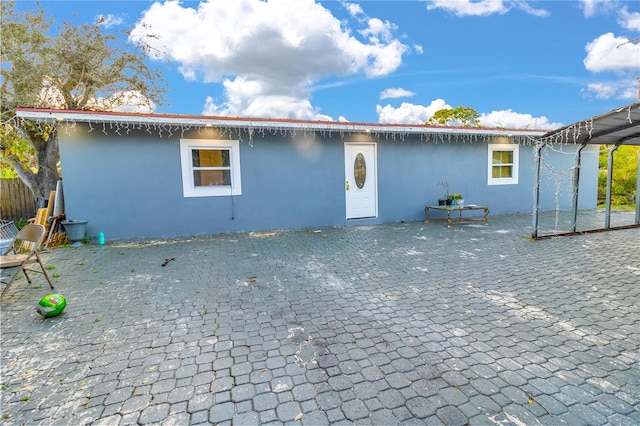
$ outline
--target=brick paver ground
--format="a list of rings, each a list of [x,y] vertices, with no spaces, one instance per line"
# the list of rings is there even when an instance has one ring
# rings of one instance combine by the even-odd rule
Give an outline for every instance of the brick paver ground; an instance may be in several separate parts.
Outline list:
[[[89,245],[79,248],[59,248],[43,254],[59,293],[67,297],[68,307],[61,316],[43,320],[34,309],[39,299],[50,291],[41,277],[36,277],[36,289],[19,280],[1,302],[1,422],[8,424],[168,424],[433,424],[460,425],[469,424],[531,425],[538,424],[640,425],[640,228],[530,241],[530,215],[490,217],[490,226],[458,223],[448,230],[438,222],[231,235],[172,240],[113,242],[105,246]]]

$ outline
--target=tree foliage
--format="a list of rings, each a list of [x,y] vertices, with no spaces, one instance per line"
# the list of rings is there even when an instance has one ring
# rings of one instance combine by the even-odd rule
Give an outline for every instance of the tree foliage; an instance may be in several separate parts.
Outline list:
[[[635,203],[638,167],[638,157],[640,154],[640,146],[625,146],[623,145],[616,150],[614,154],[611,199],[612,197],[612,205],[619,206],[633,206]],[[599,165],[598,186],[598,198],[604,200],[606,196],[606,185],[608,161],[608,153],[611,146],[604,145],[600,147]]]
[[[435,126],[452,126],[475,127],[480,127],[479,115],[474,108],[459,106],[457,107],[438,110],[434,114],[425,124]]]
[[[138,109],[153,110],[156,105],[161,103],[166,89],[159,70],[150,68],[145,60],[149,47],[142,45],[127,45],[127,32],[107,32],[98,24],[75,25],[65,21],[54,31],[53,22],[41,9],[20,13],[15,10],[15,2],[2,0],[1,5],[0,41],[1,55],[0,115],[2,124],[0,146],[3,154],[0,166],[13,168],[18,176],[29,186],[35,196],[47,196],[60,178],[57,165],[59,155],[57,131],[55,127],[15,118],[15,107],[51,108],[75,110],[106,110]]]

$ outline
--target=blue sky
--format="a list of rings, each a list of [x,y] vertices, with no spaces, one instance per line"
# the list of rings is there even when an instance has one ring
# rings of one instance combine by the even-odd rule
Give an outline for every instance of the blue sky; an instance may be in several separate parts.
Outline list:
[[[170,88],[165,105],[157,106],[154,112],[163,113],[269,117],[378,123],[422,123],[443,107],[470,106],[480,114],[483,126],[497,127],[551,129],[609,111],[637,100],[640,69],[640,3],[636,1],[603,0],[550,1],[496,0],[365,1],[355,2],[298,0],[123,1],[67,1],[43,1],[39,4],[56,22],[66,20],[79,24],[101,22],[105,28],[133,28],[132,40],[146,41],[149,30],[158,37],[155,46],[162,54],[149,60],[156,66],[162,67]],[[35,2],[18,1],[18,9],[35,8]]]

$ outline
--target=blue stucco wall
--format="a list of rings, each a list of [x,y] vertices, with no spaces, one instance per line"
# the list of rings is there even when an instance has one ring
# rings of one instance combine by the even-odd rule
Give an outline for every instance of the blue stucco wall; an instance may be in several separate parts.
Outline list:
[[[436,184],[440,181],[449,181],[452,192],[461,193],[465,198],[465,204],[489,205],[492,214],[531,213],[533,208],[533,191],[536,176],[534,152],[533,146],[521,146],[519,152],[519,183],[515,185],[487,185],[488,168],[487,145],[483,143],[448,143],[432,144],[414,140],[394,143],[379,142],[378,147],[378,162],[380,206],[380,219],[384,222],[410,221],[424,219],[424,204],[436,204],[441,188]],[[541,191],[540,210],[570,209],[572,201],[570,171],[575,161],[576,146],[550,149],[545,148],[542,154],[543,164],[540,183]],[[583,152],[580,180],[579,209],[592,209],[597,206],[597,177],[598,153],[597,148],[586,148]],[[558,197],[556,197],[556,182],[559,178],[560,183]]]
[[[294,138],[288,133],[255,137],[250,144],[246,139],[240,143],[242,196],[183,198],[179,143],[181,138],[206,138],[201,132],[195,131],[159,137],[157,132],[131,131],[125,136],[97,130],[90,132],[79,123],[73,129],[60,133],[60,148],[67,219],[88,220],[88,232],[92,237],[103,231],[109,239],[217,234],[228,232],[307,228],[424,220],[424,205],[438,203],[438,181],[450,181],[452,192],[464,193],[466,203],[489,205],[492,214],[532,212],[535,169],[532,146],[520,146],[519,185],[487,186],[487,145],[483,143],[434,143],[421,141],[419,137],[400,140],[376,139],[372,136],[326,136],[297,134]],[[377,141],[378,199],[378,218],[346,221],[344,185],[344,142]],[[597,189],[597,152],[584,154],[580,193],[580,208],[595,208]],[[555,173],[543,173],[541,206],[543,210],[556,209]],[[568,170],[574,162],[574,156],[545,150],[545,163],[561,170]],[[560,194],[561,209],[569,209],[571,200],[570,194]],[[565,147],[565,151],[575,151],[575,147]]]

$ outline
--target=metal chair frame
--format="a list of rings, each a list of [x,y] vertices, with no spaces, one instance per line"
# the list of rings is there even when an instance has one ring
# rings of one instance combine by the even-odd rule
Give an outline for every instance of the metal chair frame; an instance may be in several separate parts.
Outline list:
[[[6,277],[2,276],[0,280],[6,286],[0,295],[1,300],[16,279],[21,271],[31,285],[32,281],[26,271],[40,273],[44,275],[52,290],[54,287],[39,256],[38,251],[46,234],[46,230],[44,226],[35,224],[28,224],[19,231],[11,244],[0,257],[0,269],[14,269],[11,275]],[[39,269],[28,269],[26,266],[31,264],[39,264]]]

